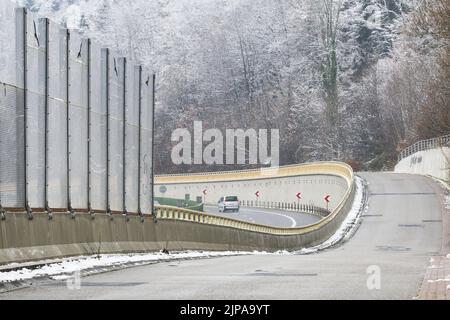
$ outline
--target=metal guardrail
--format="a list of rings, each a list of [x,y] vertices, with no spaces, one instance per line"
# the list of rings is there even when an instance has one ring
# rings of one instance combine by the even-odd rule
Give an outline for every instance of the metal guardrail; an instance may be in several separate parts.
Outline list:
[[[292,235],[305,234],[319,229],[323,227],[335,218],[344,208],[354,189],[354,176],[352,168],[346,164],[337,162],[322,162],[309,164],[288,166],[278,168],[278,172],[277,177],[314,174],[319,175],[325,174],[338,176],[343,178],[347,181],[348,187],[347,191],[339,204],[330,214],[313,224],[301,227],[293,228],[285,228],[273,227],[247,222],[186,209],[166,206],[157,206],[155,209],[157,219],[178,220],[187,221],[196,223],[214,225],[276,235]],[[180,183],[192,182],[200,180],[231,180],[236,179],[240,180],[249,179],[267,178],[268,177],[260,174],[260,170],[239,171],[212,173],[210,177],[205,174],[191,175],[181,175],[159,176],[157,183],[166,183],[175,180]]]
[[[423,151],[432,149],[448,145],[450,144],[450,133],[449,135],[445,135],[440,137],[424,140],[419,141],[414,144],[410,146],[409,146],[401,151],[398,157],[398,162],[399,162],[403,159],[411,155],[420,151]]]
[[[321,217],[325,217],[329,215],[331,211],[321,207],[310,204],[301,204],[297,202],[283,202],[261,201],[256,202],[250,201],[242,201],[241,204],[242,207],[252,208],[256,208],[273,209],[287,211],[302,213],[305,213]]]

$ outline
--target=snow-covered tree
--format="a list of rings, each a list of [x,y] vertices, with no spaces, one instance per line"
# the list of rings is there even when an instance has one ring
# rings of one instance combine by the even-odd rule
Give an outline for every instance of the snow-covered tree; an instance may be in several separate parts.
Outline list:
[[[436,132],[430,129],[437,120],[431,116],[439,104],[439,119],[445,119],[449,103],[442,80],[446,71],[442,32],[449,26],[438,22],[443,9],[435,5],[432,12],[423,9],[431,0],[154,0],[51,0],[21,0],[30,8],[53,19],[81,29],[82,33],[153,70],[157,75],[157,123],[162,124],[157,126],[157,172],[230,169],[216,166],[212,168],[178,167],[170,165],[170,134],[176,127],[191,127],[194,120],[202,120],[207,128],[278,128],[281,136],[281,164],[305,161],[338,159],[369,169],[386,167],[395,156],[397,145],[416,140],[427,127],[428,136],[446,131],[444,124]],[[421,3],[414,15],[415,22],[410,21],[410,13]],[[439,4],[446,4],[446,0],[435,0]],[[439,24],[426,26],[431,21]]]

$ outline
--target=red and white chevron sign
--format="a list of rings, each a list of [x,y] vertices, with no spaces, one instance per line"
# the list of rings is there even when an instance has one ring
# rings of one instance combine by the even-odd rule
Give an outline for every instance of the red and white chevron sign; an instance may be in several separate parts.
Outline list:
[[[300,199],[301,199],[301,194],[299,191],[296,195],[297,198]]]
[[[331,201],[331,197],[332,196],[328,195],[324,197],[325,202],[329,203]]]
[[[258,191],[255,193],[256,197],[258,197],[259,199],[260,195],[260,191]]]

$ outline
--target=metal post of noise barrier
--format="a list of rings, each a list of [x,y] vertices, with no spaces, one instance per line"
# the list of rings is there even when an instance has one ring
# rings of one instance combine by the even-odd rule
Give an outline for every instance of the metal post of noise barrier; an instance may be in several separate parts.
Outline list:
[[[28,117],[27,113],[28,109],[27,102],[28,104],[27,95],[28,86],[27,81],[27,63],[28,65],[27,56],[27,9],[23,8],[21,11],[22,25],[22,33],[23,41],[22,45],[23,55],[23,81],[24,95],[23,99],[24,117],[24,126],[23,130],[24,138],[24,177],[24,201],[25,207],[29,221],[33,219],[33,213],[31,208],[29,204],[28,183],[28,158],[27,156],[28,146],[27,129],[28,125],[27,121]],[[2,212],[1,217],[2,221],[6,219],[4,211],[0,204],[0,208]]]
[[[95,212],[92,207],[91,194],[91,134],[91,91],[91,39],[88,39],[87,42],[88,47],[87,50],[87,74],[88,72],[87,83],[88,90],[87,99],[87,149],[87,191],[87,202],[88,212],[91,216],[91,220],[95,218]]]
[[[107,205],[106,212],[110,216],[111,220],[113,219],[111,210],[110,205],[110,150],[110,104],[109,100],[110,96],[110,72],[109,67],[110,67],[109,63],[110,59],[110,51],[107,47],[105,50],[106,54],[106,100],[105,98],[106,104],[106,207]]]
[[[128,223],[129,220],[126,203],[126,163],[127,165],[126,158],[126,124],[127,120],[126,111],[127,105],[126,101],[127,91],[126,81],[127,63],[127,59],[123,58],[122,62],[123,74],[123,90],[122,94],[123,102],[123,136],[122,155],[123,159],[122,176],[123,177],[122,182],[122,187],[123,213]]]
[[[45,197],[45,211],[50,219],[52,219],[52,212],[49,206],[48,196],[49,196],[48,168],[49,148],[49,142],[48,138],[49,132],[49,18],[44,18],[43,20],[45,24],[45,66],[44,70],[45,74],[45,97],[44,101],[45,113],[45,120],[44,124],[45,128],[44,130],[45,138],[44,168],[45,172],[44,177],[45,175],[45,193],[44,191]]]
[[[138,87],[138,177],[137,181],[138,187],[137,193],[138,197],[138,213],[141,218],[141,222],[144,223],[144,218],[141,205],[141,178],[142,146],[142,66],[139,66]]]
[[[151,211],[154,223],[157,223],[157,220],[154,207],[154,194],[155,196],[154,189],[154,166],[155,162],[154,159],[155,133],[155,100],[156,86],[155,84],[156,80],[156,76],[157,75],[153,74],[152,89],[152,93],[151,116],[152,120],[151,125],[151,136],[152,134],[151,143]]]
[[[68,212],[71,216],[72,219],[75,219],[75,212],[72,206],[71,195],[71,181],[70,176],[71,170],[70,155],[71,157],[70,146],[71,146],[70,141],[70,45],[69,47],[70,41],[70,33],[69,29],[66,29],[66,160],[67,172],[66,170],[67,188],[66,190],[67,194],[67,204]]]

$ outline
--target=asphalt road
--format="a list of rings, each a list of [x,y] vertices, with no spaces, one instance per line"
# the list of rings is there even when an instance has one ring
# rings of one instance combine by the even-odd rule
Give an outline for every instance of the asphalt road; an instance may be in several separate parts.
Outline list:
[[[85,277],[80,290],[69,290],[62,284],[36,284],[29,288],[0,295],[0,299],[190,299],[411,299],[416,295],[430,257],[440,252],[442,232],[442,201],[439,187],[426,177],[409,175],[372,173],[361,175],[369,181],[369,207],[357,232],[348,242],[341,246],[310,255],[251,255],[155,264]],[[372,279],[366,271],[379,270],[380,287],[369,289],[367,282]]]
[[[239,212],[234,212],[228,211],[220,213],[217,206],[205,206],[205,212],[212,214],[259,224],[277,227],[285,227],[290,228],[303,226],[315,223],[320,220],[320,217],[305,213],[283,211],[281,210],[257,208],[251,208],[241,207]]]

